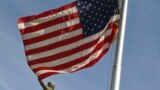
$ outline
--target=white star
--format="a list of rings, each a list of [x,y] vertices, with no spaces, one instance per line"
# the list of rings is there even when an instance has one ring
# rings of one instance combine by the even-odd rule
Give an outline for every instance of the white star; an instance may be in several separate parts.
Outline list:
[[[102,6],[105,4],[101,3],[101,7]]]
[[[89,4],[89,6],[92,6],[92,4]]]
[[[88,32],[84,32],[85,36],[87,33]]]
[[[92,15],[94,12],[95,11],[91,11]]]
[[[105,9],[102,10],[104,13]],[[106,10],[106,11],[107,11],[108,10]]]
[[[110,11],[106,10],[106,14],[107,13]]]
[[[85,7],[83,4],[82,8],[84,9]]]
[[[99,1],[97,1],[97,4],[99,4]]]
[[[80,5],[80,2],[78,2],[78,5]]]
[[[93,27],[92,30],[93,31],[94,31]]]
[[[84,18],[81,18],[81,20],[84,20]]]

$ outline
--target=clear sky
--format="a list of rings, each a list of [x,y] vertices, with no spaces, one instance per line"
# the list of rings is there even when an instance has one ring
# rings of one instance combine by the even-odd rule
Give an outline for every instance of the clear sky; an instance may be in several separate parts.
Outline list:
[[[121,90],[160,90],[160,34],[159,36],[160,30],[160,14],[159,10],[160,6],[159,7],[160,0],[129,0],[129,3],[127,19],[126,32],[124,50],[122,67]],[[35,14],[58,7],[75,0],[1,0],[0,5],[0,90],[42,90],[38,82],[37,83],[37,78],[28,66],[26,60],[24,53],[23,46],[21,38],[19,31],[17,27],[17,19],[22,16],[31,15]],[[110,50],[96,65],[91,68],[74,73],[70,74],[64,74],[48,77],[50,78],[45,79],[45,82],[54,81],[56,85],[56,90],[109,90],[109,88],[112,66],[114,57],[115,45],[113,45]]]

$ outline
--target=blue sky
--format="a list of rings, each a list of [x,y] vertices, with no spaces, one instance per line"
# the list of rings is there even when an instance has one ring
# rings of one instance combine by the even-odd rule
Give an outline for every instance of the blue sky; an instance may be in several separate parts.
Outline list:
[[[122,67],[121,90],[160,90],[160,46],[159,34],[160,32],[160,14],[159,10],[160,6],[159,7],[160,0],[129,0],[129,3],[127,19],[126,32],[123,58]],[[17,27],[17,22],[16,24],[18,18],[23,16],[36,14],[44,11],[58,7],[70,2],[75,1],[73,0],[14,0],[1,0],[0,7],[0,90],[42,90],[38,82],[37,83],[37,78],[28,66],[25,57],[21,37]],[[112,66],[114,57],[115,45],[113,45],[109,52],[103,57],[101,61],[91,68],[74,73],[70,74],[64,74],[48,77],[50,78],[45,79],[45,82],[54,81],[56,85],[56,90],[109,90],[109,88]]]

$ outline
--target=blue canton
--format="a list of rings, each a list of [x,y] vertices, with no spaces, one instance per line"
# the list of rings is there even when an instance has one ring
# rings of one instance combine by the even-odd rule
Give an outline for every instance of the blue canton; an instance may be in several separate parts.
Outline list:
[[[109,20],[113,15],[117,14],[118,10],[118,0],[78,0],[77,3],[77,7],[80,14],[80,22],[83,29],[83,33],[84,37],[87,37],[94,34],[99,32],[104,29],[104,28],[107,24]]]

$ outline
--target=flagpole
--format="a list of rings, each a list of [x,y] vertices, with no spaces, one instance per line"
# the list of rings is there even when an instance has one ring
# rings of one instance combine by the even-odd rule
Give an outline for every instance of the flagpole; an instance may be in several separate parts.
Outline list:
[[[124,38],[125,34],[125,30],[126,20],[127,14],[128,0],[120,0],[122,1],[120,7],[121,5],[121,9],[120,22],[120,27],[118,32],[117,43],[116,47],[115,58],[112,72],[112,76],[110,90],[120,90],[120,85],[121,69],[122,58],[123,50]]]

